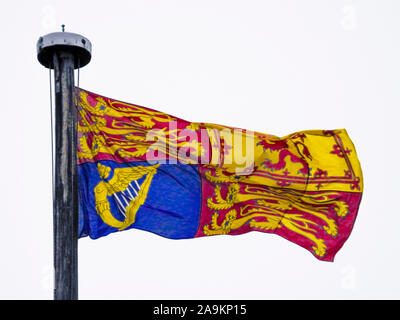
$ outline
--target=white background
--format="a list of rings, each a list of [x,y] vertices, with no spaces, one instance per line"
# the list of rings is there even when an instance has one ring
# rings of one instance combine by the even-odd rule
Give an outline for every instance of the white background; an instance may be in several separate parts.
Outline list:
[[[84,299],[365,299],[400,298],[399,191],[399,145],[398,141],[400,65],[400,1],[353,1],[349,0],[279,1],[188,0],[140,1],[4,1],[0,2],[1,66],[0,86],[1,90],[0,225],[0,299],[52,299],[52,221],[49,86],[48,71],[36,61],[36,42],[41,35],[61,30],[60,24],[66,24],[66,31],[77,32],[89,38],[93,45],[93,60],[80,73],[80,85],[85,89],[113,98],[154,108],[188,120],[223,124],[282,136],[299,130],[346,128],[356,147],[364,174],[365,190],[358,217],[351,236],[332,263],[319,261],[306,250],[278,236],[254,232],[236,237],[224,236],[187,240],[170,240],[138,230],[117,233],[95,241],[88,238],[79,240],[79,298]]]

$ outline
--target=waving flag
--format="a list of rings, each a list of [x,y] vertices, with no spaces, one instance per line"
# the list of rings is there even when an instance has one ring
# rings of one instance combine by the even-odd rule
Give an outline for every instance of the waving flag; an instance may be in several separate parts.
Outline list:
[[[94,239],[119,231],[135,228],[147,231],[172,239],[183,239],[215,235],[237,235],[252,231],[258,231],[277,234],[311,251],[318,259],[331,261],[349,236],[353,227],[361,200],[363,185],[361,168],[353,144],[345,130],[313,130],[294,133],[281,138],[271,135],[213,124],[189,122],[159,111],[111,99],[80,89],[76,88],[76,101],[79,117],[78,131],[79,217],[79,237],[89,236]]]

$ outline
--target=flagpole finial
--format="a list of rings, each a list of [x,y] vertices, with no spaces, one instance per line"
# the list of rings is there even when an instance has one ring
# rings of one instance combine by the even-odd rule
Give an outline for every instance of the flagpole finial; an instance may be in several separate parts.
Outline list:
[[[75,69],[83,67],[89,63],[91,59],[92,44],[86,37],[75,33],[65,32],[65,25],[62,23],[62,32],[54,32],[40,37],[37,43],[37,56],[40,63],[47,68],[53,68],[53,59],[54,53],[62,51],[71,53],[74,58],[74,67]]]

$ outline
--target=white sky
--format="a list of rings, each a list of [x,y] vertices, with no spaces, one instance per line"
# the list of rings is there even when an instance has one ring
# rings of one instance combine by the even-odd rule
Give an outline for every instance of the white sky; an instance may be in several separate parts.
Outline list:
[[[66,24],[66,31],[80,33],[90,39],[93,45],[93,60],[81,71],[80,84],[85,89],[113,98],[154,108],[188,120],[223,124],[282,136],[299,130],[346,128],[356,147],[364,173],[365,189],[360,210],[352,235],[332,263],[318,261],[306,250],[278,236],[256,232],[236,237],[223,236],[180,241],[166,239],[138,230],[125,231],[94,241],[87,238],[79,240],[79,298],[85,299],[345,299],[400,298],[400,246],[399,242],[400,212],[398,205],[399,159],[398,129],[400,94],[400,34],[400,1],[324,1],[176,0],[152,1],[19,1],[2,0],[0,4],[1,70],[0,84],[2,101],[0,135],[2,139],[0,197],[1,202],[0,263],[0,299],[52,299],[52,266],[53,258],[49,97],[48,71],[36,60],[36,42],[39,36],[61,29],[60,24]]]

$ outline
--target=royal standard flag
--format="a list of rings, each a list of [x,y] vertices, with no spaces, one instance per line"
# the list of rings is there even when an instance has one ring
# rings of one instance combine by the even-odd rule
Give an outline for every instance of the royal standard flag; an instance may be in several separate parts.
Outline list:
[[[114,232],[131,229],[145,230],[170,239],[184,239],[216,235],[236,235],[254,231],[277,234],[313,253],[320,260],[332,261],[351,233],[360,204],[363,188],[362,173],[354,145],[345,130],[313,130],[298,132],[280,138],[272,135],[213,124],[189,122],[156,110],[108,98],[76,88],[76,104],[79,118],[78,123],[79,236],[96,239]]]

